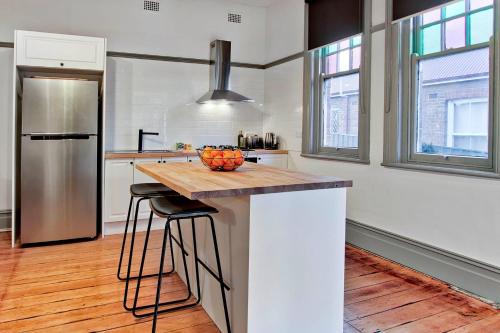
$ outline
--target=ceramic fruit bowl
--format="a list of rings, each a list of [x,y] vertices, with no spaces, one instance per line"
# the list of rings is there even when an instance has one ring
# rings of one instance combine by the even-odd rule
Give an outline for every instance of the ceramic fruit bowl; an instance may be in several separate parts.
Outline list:
[[[203,164],[209,168],[214,171],[232,171],[243,165],[246,153],[236,148],[224,147],[218,147],[207,146],[203,148],[197,149],[198,154]]]

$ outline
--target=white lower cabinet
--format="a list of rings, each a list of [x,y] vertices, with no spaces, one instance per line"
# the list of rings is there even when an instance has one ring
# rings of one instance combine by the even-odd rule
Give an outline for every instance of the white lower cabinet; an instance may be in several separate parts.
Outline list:
[[[187,157],[173,157],[171,158],[147,158],[125,159],[114,159],[106,160],[105,165],[104,197],[103,222],[117,222],[126,221],[130,196],[130,185],[142,183],[151,183],[158,182],[135,168],[139,164],[163,163],[182,162],[187,162]],[[145,219],[149,217],[150,210],[148,202],[144,201],[140,204],[139,215],[139,219]],[[135,202],[133,208],[133,214],[135,214]]]
[[[286,169],[288,166],[288,155],[284,154],[261,154],[263,155],[258,155],[258,159],[257,163],[260,164]]]
[[[156,183],[157,181],[142,172],[141,172],[134,167],[134,177],[133,182],[134,184],[145,183]],[[154,159],[148,158],[144,158],[140,159],[135,159],[134,163],[135,165],[136,166],[142,164],[147,164],[160,163],[162,162],[161,158]]]
[[[141,159],[135,159],[135,165],[141,164],[162,163],[184,162],[188,161],[186,157],[171,157],[173,158]],[[134,168],[134,184],[145,183],[157,183],[158,181],[152,178],[140,171]],[[145,200],[143,200],[140,205],[139,210],[139,219],[145,219],[149,218],[150,213],[150,209],[149,202]]]
[[[105,167],[104,196],[104,216],[103,218],[104,222],[108,222],[125,221],[127,216],[128,207],[130,198],[129,187],[134,181],[134,159],[115,159],[113,160],[106,160]]]
[[[133,184],[158,182],[135,168],[139,164],[164,163],[196,161],[198,157],[172,157],[170,158],[147,158],[125,159],[114,159],[106,160],[105,165],[104,198],[103,218],[104,222],[117,222],[126,221],[130,196],[130,185]],[[258,156],[258,163],[281,168],[287,168],[287,154],[263,154]],[[139,212],[139,218],[144,219],[148,218],[150,213],[149,203],[144,200],[141,204]],[[132,210],[135,214],[135,203]]]

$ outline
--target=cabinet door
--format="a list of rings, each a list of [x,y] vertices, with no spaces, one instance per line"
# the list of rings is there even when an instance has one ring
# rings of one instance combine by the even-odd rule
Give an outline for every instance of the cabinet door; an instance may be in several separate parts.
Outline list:
[[[258,156],[258,164],[261,164],[280,168],[284,168],[286,169],[288,164],[287,155],[275,154],[264,154]]]
[[[133,160],[118,159],[120,160],[106,160],[105,164],[104,213],[104,222],[125,221],[127,216],[128,208],[130,197],[130,186],[133,182],[134,170]]]
[[[46,67],[53,68],[66,68],[103,71],[105,58],[105,38],[100,38],[68,35],[45,33],[26,31],[16,31],[16,49],[17,65],[24,66]]]
[[[149,176],[142,172],[134,168],[134,184],[145,183],[157,183],[158,181]],[[161,157],[157,157],[159,158],[149,158],[135,159],[135,165],[145,164],[160,163],[162,162]]]
[[[134,184],[145,183],[158,183],[158,181],[149,176],[142,172],[136,169],[135,166],[142,164],[161,163],[161,157],[156,158],[151,158],[135,159],[134,174]],[[138,219],[145,219],[149,218],[150,210],[149,200],[143,200],[140,204],[139,210],[139,214]]]

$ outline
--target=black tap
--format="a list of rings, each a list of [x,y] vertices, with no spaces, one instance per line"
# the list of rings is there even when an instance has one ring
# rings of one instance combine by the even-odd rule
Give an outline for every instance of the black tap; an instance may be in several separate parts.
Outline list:
[[[153,135],[157,136],[160,134],[156,132],[144,132],[144,130],[142,129],[139,130],[138,147],[138,152],[142,152],[143,150],[143,136],[146,135]]]

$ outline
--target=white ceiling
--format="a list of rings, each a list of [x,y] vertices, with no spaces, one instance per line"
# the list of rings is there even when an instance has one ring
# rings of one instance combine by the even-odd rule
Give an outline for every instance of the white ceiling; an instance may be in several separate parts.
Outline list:
[[[281,0],[232,0],[230,1],[253,6],[267,7]]]

